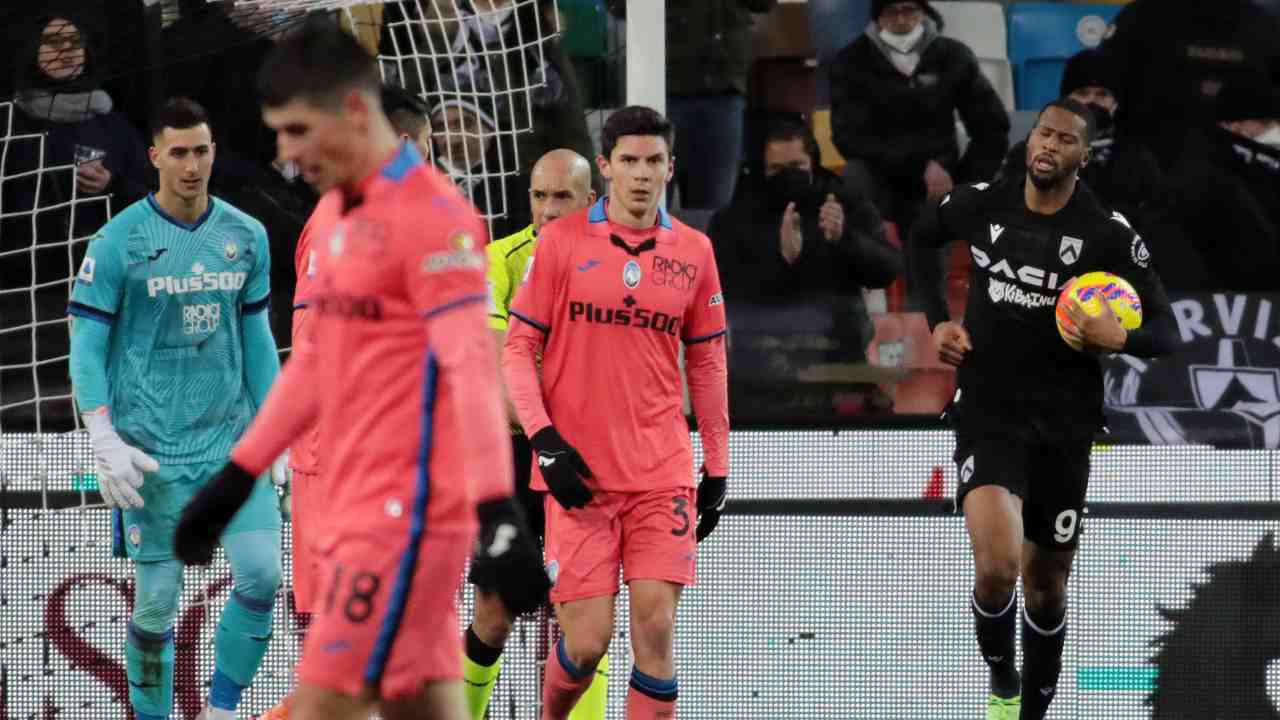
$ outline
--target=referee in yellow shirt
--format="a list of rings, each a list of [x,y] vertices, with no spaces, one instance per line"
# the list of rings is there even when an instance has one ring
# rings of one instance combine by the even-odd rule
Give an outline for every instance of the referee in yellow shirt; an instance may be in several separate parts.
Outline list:
[[[496,346],[501,354],[508,328],[508,310],[537,243],[538,232],[546,223],[585,208],[595,202],[596,194],[591,187],[591,166],[587,159],[569,149],[555,149],[542,156],[533,167],[529,189],[533,223],[520,231],[488,244],[489,324],[496,337]],[[464,685],[472,720],[483,720],[501,665],[501,655],[514,622],[497,595],[477,592],[474,618],[465,635]],[[511,421],[516,492],[522,501],[529,524],[541,534],[544,527],[542,497],[529,489],[532,453],[528,440],[521,431],[513,409],[508,400],[508,416]],[[604,720],[607,699],[608,656],[597,667],[595,679],[570,716],[570,720]]]

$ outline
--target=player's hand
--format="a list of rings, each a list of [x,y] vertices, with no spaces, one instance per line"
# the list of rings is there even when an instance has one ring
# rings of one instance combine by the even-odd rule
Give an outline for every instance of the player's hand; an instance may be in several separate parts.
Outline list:
[[[945,363],[957,367],[963,362],[965,354],[973,349],[970,336],[966,329],[960,324],[952,321],[945,321],[938,324],[933,330],[933,338],[938,350],[939,359]]]
[[[287,450],[273,462],[270,471],[270,476],[273,483],[276,487],[284,486],[291,478],[291,471],[289,468],[289,454]]]
[[[843,235],[844,225],[844,212],[843,207],[834,194],[829,193],[819,212],[819,227],[825,240],[830,243],[837,243]]]
[[[702,477],[698,487],[696,503],[698,515],[698,523],[696,533],[697,542],[703,541],[717,526],[724,508],[727,496],[727,478],[723,477],[709,476],[704,466],[702,470]]]
[[[1074,298],[1065,308],[1072,323],[1063,327],[1064,333],[1083,345],[1085,349],[1095,352],[1118,352],[1122,350],[1127,339],[1127,332],[1107,301],[1100,302],[1101,312],[1098,316],[1089,315]]]
[[[78,192],[89,195],[97,195],[105,192],[112,180],[112,174],[99,159],[91,162],[81,164],[76,169],[76,180]]]
[[[82,418],[89,432],[95,459],[95,470],[101,494],[106,505],[111,508],[132,509],[144,507],[143,499],[138,491],[144,483],[144,474],[155,472],[159,469],[159,463],[142,451],[125,443],[113,428],[106,412],[85,413]]]
[[[554,498],[567,510],[585,507],[592,498],[592,493],[583,480],[594,477],[579,453],[562,438],[553,426],[546,426],[529,439],[535,451],[539,470]]]
[[[801,217],[794,202],[789,202],[784,211],[779,233],[779,250],[784,260],[789,264],[794,263],[801,253],[803,246],[803,237]]]
[[[520,508],[511,497],[481,503],[477,508],[481,527],[469,577],[470,581],[483,591],[497,594],[512,615],[519,615],[534,611],[545,603],[552,584],[541,562],[541,553]]]
[[[935,160],[930,160],[926,166],[923,177],[928,199],[936,200],[951,192],[954,188],[953,178],[943,166]]]
[[[178,559],[186,565],[202,565],[211,563],[215,546],[219,543],[220,536],[240,508],[250,497],[256,480],[254,476],[233,462],[228,462],[217,475],[206,483],[184,508],[175,531],[174,540],[174,552]]]

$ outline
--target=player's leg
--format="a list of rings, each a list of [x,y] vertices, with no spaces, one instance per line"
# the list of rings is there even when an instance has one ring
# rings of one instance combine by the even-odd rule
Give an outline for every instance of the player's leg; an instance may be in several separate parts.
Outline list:
[[[554,584],[550,594],[563,635],[546,660],[543,690],[543,720],[564,720],[593,682],[598,664],[607,652],[614,625],[615,598],[618,590],[618,572],[621,562],[621,524],[618,516],[626,496],[618,493],[597,492],[591,503],[585,508],[566,511],[549,495],[544,502],[546,521],[546,553],[549,573]]]
[[[243,690],[250,685],[262,661],[272,635],[272,613],[276,595],[281,583],[281,543],[279,507],[273,486],[267,477],[258,478],[252,495],[223,533],[221,542],[232,570],[233,588],[223,608],[215,638],[215,669],[210,688],[209,704],[211,718],[233,718]]]
[[[138,720],[154,720],[168,717],[172,710],[174,677],[174,624],[182,585],[183,565],[175,559],[154,561],[140,561],[135,564],[135,591],[134,608],[127,627],[125,653],[130,703]]]
[[[514,621],[496,594],[476,591],[473,620],[464,635],[463,686],[471,719],[480,720],[484,717],[497,679],[501,669],[501,657]],[[532,463],[532,450],[528,440],[523,434],[512,435],[513,476],[515,488],[530,527],[541,535],[544,525],[541,494],[532,491],[529,487]]]
[[[272,614],[275,597],[281,581],[281,538],[278,530],[255,530],[224,535],[221,541],[231,567],[233,584],[229,598],[224,604],[215,637],[215,669],[210,688],[209,704],[212,718],[232,718],[244,689],[249,686],[261,664],[272,636]]]
[[[1024,515],[1027,536],[1023,552],[1022,576],[1025,602],[1022,627],[1023,681],[1028,690],[1024,698],[1021,717],[1036,720],[1043,719],[1056,692],[1066,634],[1067,585],[1082,527],[1082,512],[1087,489],[1091,443],[1084,442],[1068,448],[1046,447],[1040,455],[1036,490],[1028,500]]]
[[[1028,470],[1025,446],[1015,442],[978,437],[957,433],[956,461],[959,475],[958,501],[964,513],[975,564],[975,584],[969,602],[974,620],[979,649],[989,669],[990,693],[987,718],[1003,718],[1014,712],[1021,689],[1015,654],[1017,623],[1016,587],[1019,574],[1024,532],[1020,491]]]
[[[513,621],[497,594],[477,591],[475,595],[475,605],[473,619],[464,636],[463,679],[464,692],[470,716],[473,720],[481,720],[485,716],[494,686],[501,670],[501,657],[513,625]]]
[[[674,658],[674,637],[677,606],[683,587],[694,582],[696,558],[696,490],[690,487],[665,489],[632,494],[622,514],[624,578],[630,589],[630,626],[634,660],[627,699],[627,717],[632,720],[675,717],[678,692]]]
[[[543,720],[564,720],[593,682],[598,665],[607,652],[614,626],[616,595],[610,594],[565,602],[556,604],[556,616],[562,633],[546,662],[543,692]],[[613,572],[616,578],[616,564]]]

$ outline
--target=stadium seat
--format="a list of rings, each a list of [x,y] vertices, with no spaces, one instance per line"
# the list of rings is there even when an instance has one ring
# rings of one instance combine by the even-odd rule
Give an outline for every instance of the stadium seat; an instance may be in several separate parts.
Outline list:
[[[1012,63],[1016,88],[1017,108],[1021,110],[1038,109],[1058,96],[1063,69],[1067,59],[1081,50],[1099,46],[1109,25],[1120,11],[1121,6],[1100,4],[1068,4],[1045,2],[1019,2],[1009,6],[1008,23],[1009,56]]]
[[[944,19],[944,36],[958,40],[966,44],[978,56],[980,68],[1004,103],[1006,110],[1013,110],[1015,99],[1013,76],[1009,58],[1004,10],[1000,3],[950,0],[931,3]]]

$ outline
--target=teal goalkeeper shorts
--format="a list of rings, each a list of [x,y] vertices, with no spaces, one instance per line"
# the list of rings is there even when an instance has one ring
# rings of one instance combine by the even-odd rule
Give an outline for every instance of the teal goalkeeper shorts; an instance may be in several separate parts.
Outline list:
[[[122,546],[130,559],[136,562],[148,562],[174,559],[173,540],[175,529],[183,509],[196,492],[225,465],[225,460],[187,465],[162,465],[156,473],[147,474],[139,491],[145,507],[113,512],[113,546],[117,551]],[[279,502],[268,473],[258,478],[250,498],[234,517],[224,532],[224,536],[255,530],[279,530],[281,526]]]

